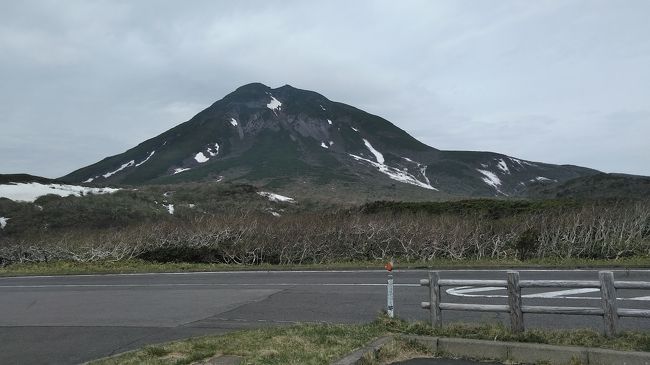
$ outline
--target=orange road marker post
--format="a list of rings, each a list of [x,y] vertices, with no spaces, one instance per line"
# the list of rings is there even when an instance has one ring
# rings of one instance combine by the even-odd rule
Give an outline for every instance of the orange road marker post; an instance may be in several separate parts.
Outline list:
[[[388,272],[387,293],[387,314],[390,318],[394,318],[394,283],[392,271],[393,269],[393,261],[391,258],[391,261],[385,264],[385,268]]]

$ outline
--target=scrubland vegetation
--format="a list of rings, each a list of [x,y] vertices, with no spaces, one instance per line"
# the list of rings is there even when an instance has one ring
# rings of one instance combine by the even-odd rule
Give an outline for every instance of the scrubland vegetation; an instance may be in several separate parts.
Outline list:
[[[405,263],[440,260],[612,259],[635,257],[650,258],[650,203],[646,200],[611,200],[589,201],[559,200],[529,201],[483,200],[431,203],[376,202],[354,207],[334,207],[300,202],[295,204],[270,202],[249,187],[241,186],[208,189],[197,184],[170,193],[163,187],[121,192],[113,195],[62,198],[49,196],[39,198],[34,204],[18,203],[0,199],[0,208],[13,214],[6,229],[0,232],[0,263],[4,266],[14,263],[64,261],[81,262],[140,260],[163,263],[182,262],[257,265],[300,265],[397,259]],[[168,214],[165,204],[175,204],[175,215]],[[280,213],[280,217],[272,216],[270,212]]]

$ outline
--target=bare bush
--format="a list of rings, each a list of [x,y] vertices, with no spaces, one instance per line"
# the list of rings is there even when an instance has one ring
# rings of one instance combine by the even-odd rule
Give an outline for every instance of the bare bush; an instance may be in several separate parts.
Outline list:
[[[134,225],[124,228],[75,230],[43,232],[0,238],[0,263],[4,265],[19,262],[40,262],[54,260],[68,260],[82,262],[105,260],[117,261],[138,258],[157,261],[188,261],[242,264],[296,264],[385,259],[396,257],[406,261],[441,259],[492,259],[517,258],[525,248],[527,257],[582,258],[616,258],[634,255],[650,255],[650,207],[645,201],[631,204],[587,205],[580,208],[551,213],[547,212],[525,213],[498,219],[476,215],[401,213],[368,214],[343,212],[329,214],[319,213],[302,213],[278,218],[254,212],[239,212],[235,214],[207,215],[197,217]]]

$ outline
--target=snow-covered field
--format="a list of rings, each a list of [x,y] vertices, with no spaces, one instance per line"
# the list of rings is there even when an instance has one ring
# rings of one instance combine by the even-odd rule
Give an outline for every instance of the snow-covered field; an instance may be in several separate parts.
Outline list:
[[[111,188],[95,188],[63,184],[44,184],[33,182],[31,183],[13,183],[0,185],[0,197],[10,199],[16,201],[32,202],[41,196],[51,194],[58,195],[63,197],[72,195],[79,196],[90,194],[102,194],[113,193],[121,189]]]

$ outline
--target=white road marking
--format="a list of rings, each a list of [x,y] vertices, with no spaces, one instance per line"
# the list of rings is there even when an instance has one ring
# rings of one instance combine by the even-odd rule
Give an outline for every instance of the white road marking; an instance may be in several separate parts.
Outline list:
[[[452,288],[447,290],[447,293],[452,295],[465,296],[462,294],[471,293],[501,290],[505,290],[505,288],[501,287],[455,287],[457,288]]]
[[[579,288],[577,289],[572,289],[537,293],[522,295],[523,298],[538,299],[563,299],[586,300],[601,300],[599,296],[588,297],[584,296],[569,296],[575,294],[579,294],[595,292],[599,292],[601,289],[593,288]],[[503,287],[479,287],[464,286],[447,289],[446,292],[450,295],[464,297],[487,298],[507,298],[507,295],[499,294],[469,294],[472,293],[478,293],[488,291],[501,291],[506,289]],[[650,296],[626,298],[621,297],[617,298],[618,300],[631,301],[650,301]]]
[[[643,297],[638,297],[630,298],[627,300],[635,300],[646,301],[650,301],[650,296],[641,296]]]
[[[593,288],[580,288],[578,289],[574,289],[554,291],[541,293],[536,293],[532,294],[522,295],[523,298],[567,298],[568,295],[588,293],[595,292],[599,292],[601,289]]]

